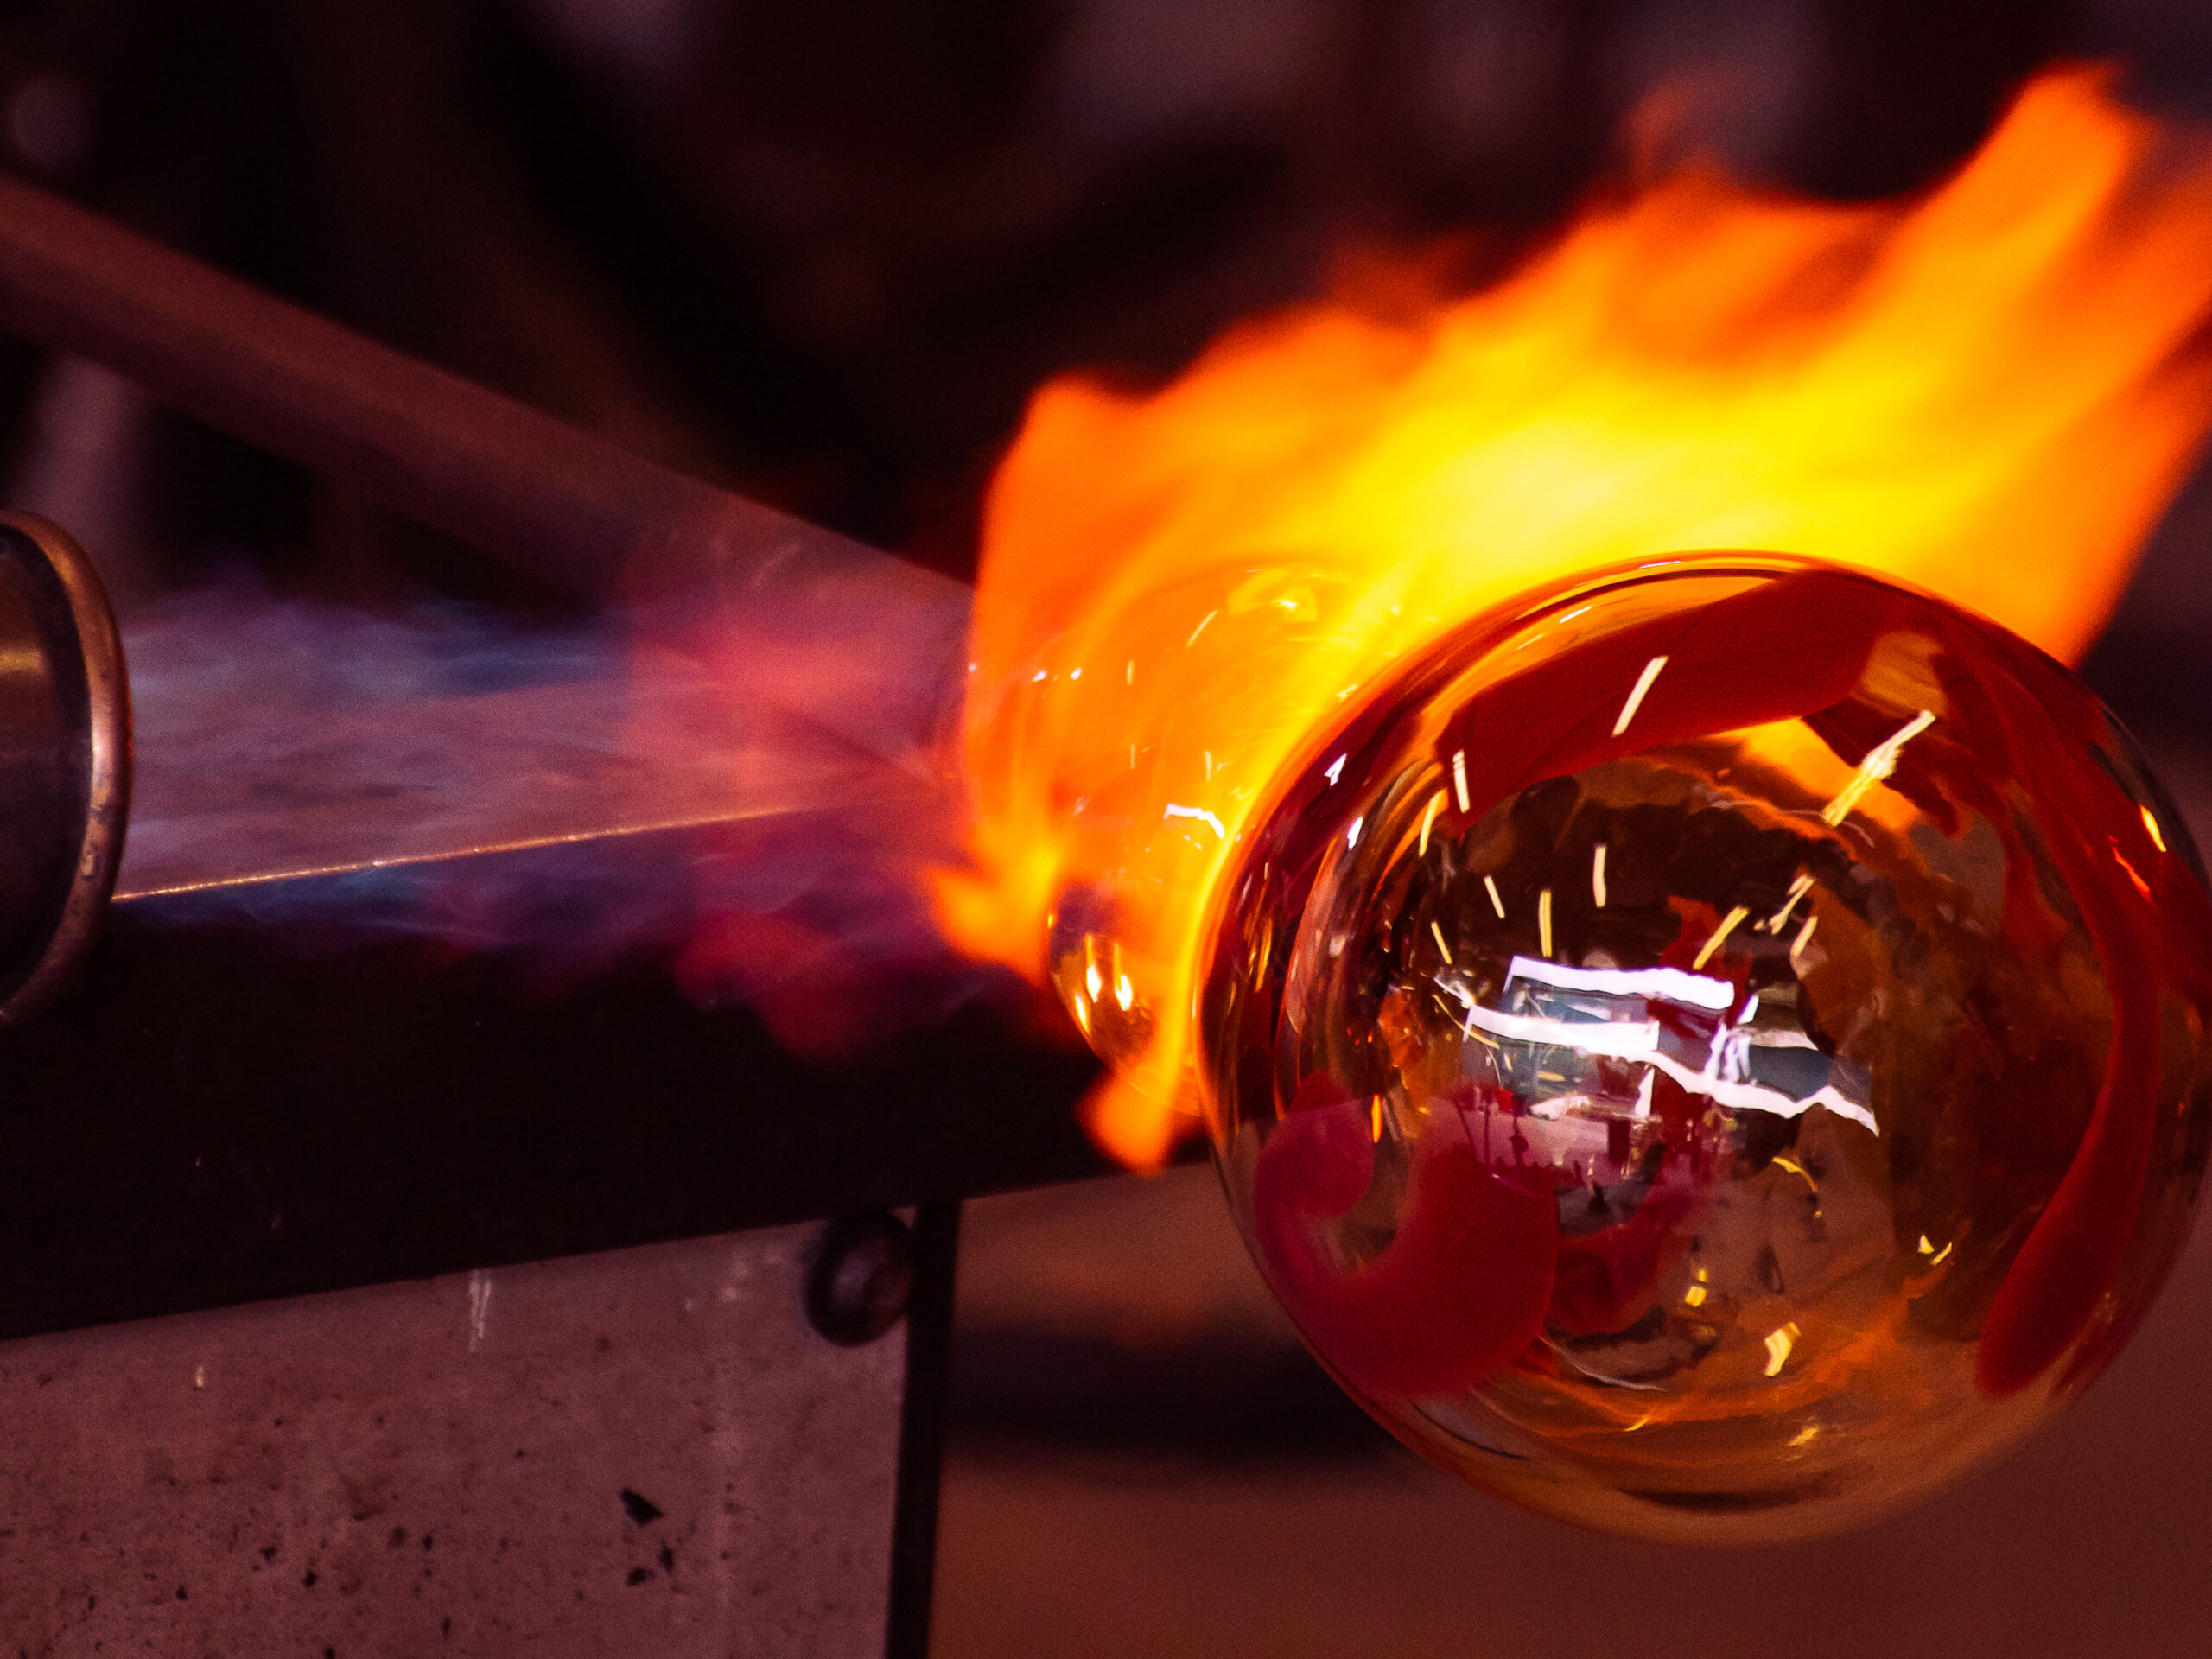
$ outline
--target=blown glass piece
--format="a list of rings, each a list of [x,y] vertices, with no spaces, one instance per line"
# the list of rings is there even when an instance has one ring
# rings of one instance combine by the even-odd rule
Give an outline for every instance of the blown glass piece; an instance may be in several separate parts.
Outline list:
[[[2097,1374],[2127,1335],[2180,1249],[2206,1158],[2212,912],[2188,832],[2120,729],[2068,672],[2012,635],[1933,598],[1855,574],[1782,558],[1733,555],[1672,560],[1588,581],[1469,625],[1387,687],[1287,777],[1229,882],[1198,1013],[1216,1150],[1237,1217],[1260,1267],[1325,1364],[1400,1439],[1480,1484],[1549,1514],[1634,1535],[1685,1541],[1777,1540],[1856,1523],[1921,1497],[2018,1440]]]

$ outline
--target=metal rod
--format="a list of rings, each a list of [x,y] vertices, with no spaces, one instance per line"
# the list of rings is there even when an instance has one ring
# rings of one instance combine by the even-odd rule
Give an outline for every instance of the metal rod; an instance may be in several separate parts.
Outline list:
[[[949,1405],[960,1207],[957,1201],[919,1205],[914,1224],[914,1284],[906,1315],[906,1355],[892,1554],[892,1580],[886,1659],[928,1659],[946,1418]]]
[[[113,894],[117,902],[508,851],[811,814],[910,857],[957,853],[954,804],[930,781],[831,741],[798,721],[731,702],[721,684],[687,685],[652,671],[489,693],[373,702],[356,709],[264,707],[214,710],[237,718],[222,734],[177,729],[151,698],[154,728],[143,732],[130,830]]]
[[[883,753],[905,760],[941,739],[957,702],[969,594],[963,585],[649,461],[548,416],[337,326],[19,181],[0,177],[0,330],[104,364],[141,385],[155,397],[247,442],[346,482],[378,501],[497,558],[600,601],[632,601],[696,633],[703,613],[719,646],[731,647],[755,690]],[[702,584],[719,601],[702,612]]]

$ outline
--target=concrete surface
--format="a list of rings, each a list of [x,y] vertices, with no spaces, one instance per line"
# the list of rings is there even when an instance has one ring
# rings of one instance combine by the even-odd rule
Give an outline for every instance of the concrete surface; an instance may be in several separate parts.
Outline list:
[[[0,1350],[0,1654],[65,1657],[130,1651],[172,1656],[532,1656],[534,1659],[880,1655],[883,1649],[905,1330],[854,1350],[831,1346],[806,1325],[799,1294],[814,1228],[805,1225],[21,1340]]]

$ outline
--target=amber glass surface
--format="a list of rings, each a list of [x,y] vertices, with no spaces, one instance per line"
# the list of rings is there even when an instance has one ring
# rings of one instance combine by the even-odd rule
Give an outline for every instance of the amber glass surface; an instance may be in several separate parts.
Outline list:
[[[1226,887],[1198,1016],[1215,1146],[1237,1217],[1264,1273],[1322,1360],[1396,1435],[1480,1484],[1552,1514],[1648,1537],[1723,1541],[1788,1538],[1867,1520],[1935,1489],[2024,1435],[2102,1369],[2182,1244],[2207,1152],[2207,1013],[2212,916],[2189,834],[2122,732],[2065,670],[1994,626],[1885,582],[1772,557],[1707,555],[1596,578],[1474,623],[1389,686],[1290,772]]]

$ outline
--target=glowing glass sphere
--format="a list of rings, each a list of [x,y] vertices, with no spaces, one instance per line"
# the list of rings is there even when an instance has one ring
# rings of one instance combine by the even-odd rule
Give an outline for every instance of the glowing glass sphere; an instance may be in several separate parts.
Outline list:
[[[1613,573],[1473,622],[1390,684],[1287,777],[1228,885],[1198,1016],[1216,1150],[1239,1222],[1263,1272],[1322,1361],[1395,1434],[1479,1484],[1552,1515],[1644,1537],[1717,1541],[1783,1539],[1855,1523],[1921,1497],[2018,1440],[2097,1374],[2125,1338],[2180,1249],[2206,1157],[2212,914],[2189,834],[2122,732],[2065,670],[1993,624],[1875,579],[1782,558],[1727,554]]]

